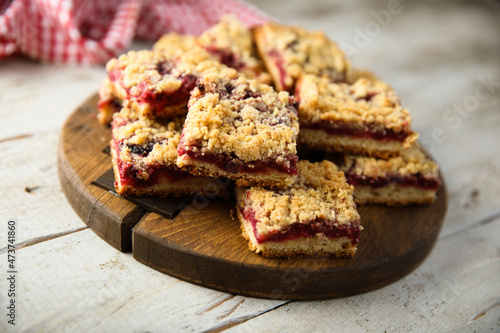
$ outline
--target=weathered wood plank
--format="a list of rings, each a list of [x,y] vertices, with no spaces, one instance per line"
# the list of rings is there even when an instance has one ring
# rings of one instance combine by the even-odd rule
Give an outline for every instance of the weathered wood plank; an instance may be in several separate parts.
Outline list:
[[[5,59],[0,64],[0,102],[2,106],[0,112],[2,120],[0,124],[0,140],[24,134],[32,135],[50,132],[54,133],[59,131],[67,115],[94,93],[105,75],[105,70],[101,67],[75,66],[71,67],[51,64],[43,64],[26,59]]]
[[[500,329],[500,285],[497,280],[500,269],[500,250],[498,242],[500,231],[500,218],[487,224],[456,234],[439,242],[428,260],[411,275],[385,288],[365,294],[348,298],[322,301],[302,302],[295,301],[232,328],[228,332],[293,331],[306,329],[313,332],[334,331],[380,331],[393,332],[468,331],[495,331]]]
[[[18,319],[18,329],[44,332],[53,331],[125,331],[146,330],[150,331],[183,330],[199,331],[230,327],[237,332],[260,331],[293,330],[306,327],[312,331],[334,328],[341,330],[364,330],[368,329],[394,331],[447,329],[492,327],[496,328],[499,310],[495,305],[500,293],[496,277],[500,269],[499,250],[496,236],[500,231],[500,218],[490,223],[466,232],[459,233],[440,242],[428,260],[413,274],[396,283],[377,291],[353,297],[326,301],[296,302],[290,303],[241,297],[194,286],[150,269],[134,260],[129,254],[123,254],[101,241],[89,229],[19,250],[19,258],[30,258],[29,264],[20,260],[18,286],[18,304],[23,304]],[[479,244],[483,246],[467,247],[463,244]],[[138,310],[148,303],[148,311]],[[3,290],[6,282],[2,280],[0,286]],[[262,313],[280,306],[267,314]],[[5,254],[0,256],[0,260],[5,260]]]
[[[41,134],[19,139],[13,144],[9,141],[0,143],[0,158],[2,162],[3,174],[0,180],[0,215],[7,219],[11,218],[17,222],[16,242],[28,245],[32,242],[51,239],[51,234],[55,237],[86,227],[84,223],[91,223],[94,228],[103,238],[116,239],[115,246],[123,250],[131,250],[131,226],[114,230],[103,227],[102,222],[106,220],[126,221],[132,217],[136,222],[140,216],[137,206],[93,185],[89,195],[94,196],[95,204],[119,205],[124,208],[112,214],[105,210],[93,213],[91,206],[83,218],[83,222],[75,213],[61,190],[60,183],[57,174],[57,150],[59,134]],[[90,182],[96,178],[110,166],[109,156],[102,154],[98,167],[92,166],[85,179],[73,178],[69,175],[67,180],[74,186],[77,182],[81,186],[89,186]],[[0,251],[6,246],[7,223],[0,223]],[[74,149],[73,154],[85,154],[86,141],[82,138],[80,149]],[[107,237],[110,232],[128,232],[127,236]],[[64,170],[70,173],[72,168],[68,167]],[[122,245],[121,239],[127,240]]]
[[[493,217],[500,213],[500,150],[498,146],[500,115],[495,118],[471,124],[464,124],[462,128],[446,133],[447,137],[444,142],[436,144],[434,154],[440,165],[449,188],[450,200],[448,215],[444,225],[441,238],[464,229],[480,221]],[[432,129],[421,134],[424,138]]]
[[[96,236],[91,230],[87,229],[66,236],[21,249],[17,253],[18,258],[17,303],[19,308],[15,331],[50,332],[58,331],[75,332],[96,332],[117,331],[121,332],[144,331],[158,332],[171,331],[203,331],[230,322],[253,317],[284,303],[279,301],[264,300],[235,296],[190,284],[156,271],[134,260],[131,255],[122,253],[114,249]],[[6,320],[0,320],[0,331],[5,331],[7,327]],[[6,290],[6,279],[0,279],[0,290]],[[2,293],[0,305],[5,306],[6,297]],[[6,262],[6,254],[1,254],[0,262]]]
[[[14,144],[10,142],[0,143],[0,159],[2,166],[2,175],[0,179],[0,213],[2,219],[13,218],[17,223],[17,232],[16,237],[18,243],[45,236],[78,229],[85,226],[68,204],[66,199],[60,188],[56,168],[56,148],[59,135],[48,133],[18,140]],[[6,220],[0,224],[0,248],[6,247]]]

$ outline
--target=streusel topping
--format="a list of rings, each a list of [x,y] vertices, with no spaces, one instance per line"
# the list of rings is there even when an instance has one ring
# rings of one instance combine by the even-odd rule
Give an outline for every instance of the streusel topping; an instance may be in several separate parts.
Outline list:
[[[361,77],[352,84],[344,83],[334,83],[325,78],[318,77],[311,75],[304,75],[300,80],[297,86],[299,105],[299,115],[301,122],[307,124],[322,121],[358,122],[364,124],[376,124],[398,131],[410,129],[411,118],[408,110],[402,108],[399,98],[394,90],[386,83],[378,80],[372,81]]]
[[[438,165],[427,157],[418,144],[414,144],[411,148],[402,151],[401,156],[391,158],[386,160],[369,157],[346,155],[345,160],[345,164],[339,168],[345,172],[353,173],[366,178],[383,178],[389,175],[393,175],[398,174],[402,176],[409,176],[419,174],[427,178],[438,179]]]
[[[223,75],[237,75],[237,71],[222,64],[216,60],[206,51],[200,47],[197,46],[187,51],[182,53],[180,57],[176,67],[181,71],[185,73],[190,74],[197,76],[205,75],[210,73],[229,72]]]
[[[254,47],[252,34],[249,29],[232,15],[222,15],[221,21],[200,35],[198,39],[198,44],[205,48],[210,52],[215,54],[220,53],[222,62],[227,61],[226,65],[235,68],[240,71],[248,77],[257,79],[262,83],[270,83],[271,79],[268,73],[265,73],[262,61],[256,57],[256,51]]]
[[[179,79],[181,73],[173,71],[174,67],[173,59],[162,52],[156,51],[142,50],[140,51],[130,51],[126,54],[121,55],[117,58],[112,59],[106,64],[106,69],[112,77],[116,71],[120,71],[119,78],[120,82],[124,88],[128,89],[135,87],[136,89],[131,91],[132,94],[138,94],[137,86],[142,83],[150,87],[157,87],[157,89],[175,91],[180,87],[181,83]],[[110,79],[114,81],[115,77]]]
[[[296,156],[296,141],[299,130],[298,119],[295,108],[291,105],[289,93],[283,92],[278,93],[270,86],[240,77],[210,74],[199,78],[197,87],[193,91],[188,105],[189,110],[183,132],[183,141],[185,145],[185,149],[203,153],[220,153],[230,155],[234,154],[239,159],[245,161],[258,161],[271,159],[280,164],[287,163],[290,156]]]
[[[196,43],[197,37],[193,35],[184,35],[172,32],[162,36],[160,39],[155,42],[153,46],[153,50],[160,50],[169,54],[179,54],[183,52],[187,51],[195,47]]]
[[[230,52],[239,56],[250,57],[253,52],[253,42],[251,33],[245,26],[232,15],[225,15],[221,17],[221,21],[202,33],[198,39],[199,44],[205,47],[214,47],[218,49],[231,51]]]
[[[182,84],[182,77],[188,75],[198,76],[204,73],[226,70],[226,67],[215,60],[205,51],[199,47],[194,47],[188,51],[180,53],[171,54],[158,50],[152,50],[130,51],[116,59],[111,59],[106,66],[108,73],[112,73],[118,69],[120,77],[120,82],[124,88],[128,89],[132,95],[138,95],[143,88],[160,92],[173,92],[179,89]]]
[[[302,73],[326,76],[336,81],[345,81],[349,79],[351,69],[350,65],[345,56],[336,43],[332,41],[321,31],[316,31],[310,32],[303,28],[295,26],[287,26],[276,23],[267,23],[259,27],[261,32],[260,36],[265,39],[262,43],[258,43],[261,53],[265,54],[269,54],[277,51],[281,58],[283,67],[287,75],[284,79],[285,86],[293,87],[294,83]]]
[[[156,120],[139,117],[138,113],[131,108],[125,107],[113,116],[112,131],[113,139],[121,143],[121,159],[125,162],[133,163],[138,167],[157,164],[174,165],[178,156],[176,148],[179,142],[184,120],[181,116],[167,120]]]
[[[354,187],[348,184],[343,173],[337,169],[336,165],[329,161],[313,163],[302,159],[298,164],[299,172],[297,179],[292,185],[285,189],[279,190],[272,190],[261,187],[253,187],[245,189],[245,199],[238,204],[250,205],[255,214],[255,218],[259,222],[257,226],[259,233],[265,234],[271,231],[284,228],[293,223],[312,223],[318,220],[322,220],[326,223],[344,225],[353,223],[358,224],[360,220],[352,195]]]
[[[197,76],[211,72],[215,72],[228,69],[225,65],[221,64],[213,58],[211,54],[198,45],[198,41],[197,37],[189,35],[182,35],[175,33],[169,33],[161,38],[154,44],[153,49],[159,51],[163,54],[168,56],[175,64],[177,70],[185,74],[191,74]]]

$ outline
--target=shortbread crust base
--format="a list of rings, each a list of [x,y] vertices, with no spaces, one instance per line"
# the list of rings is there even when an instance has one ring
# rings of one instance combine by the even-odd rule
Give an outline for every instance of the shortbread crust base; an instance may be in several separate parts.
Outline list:
[[[232,185],[229,180],[225,180],[216,178],[200,177],[191,177],[188,179],[177,180],[173,182],[164,177],[160,178],[157,182],[150,186],[146,187],[135,187],[122,184],[117,163],[113,163],[113,167],[115,178],[115,189],[118,194],[125,196],[131,196],[138,197],[145,196],[168,197],[183,197],[197,195],[203,195],[211,198],[218,197],[230,198],[231,194]],[[111,148],[112,161],[116,161],[116,151]]]
[[[141,116],[146,118],[163,117],[169,117],[182,116],[187,114],[187,102],[182,104],[169,106],[166,107],[161,110],[154,110],[146,103],[138,103],[133,97],[129,98],[127,91],[117,82],[112,82],[107,77],[102,85],[100,92],[100,100],[101,106],[98,107],[99,111],[98,116],[99,124],[106,125],[110,123],[115,112],[119,111],[112,107],[109,102],[113,100],[120,101],[120,105],[125,101],[130,104],[126,105],[136,110]]]
[[[305,128],[301,128],[299,135],[299,142],[313,149],[322,150],[330,152],[341,152],[345,153],[366,155],[386,159],[390,157],[395,157],[400,155],[402,150],[410,147],[417,138],[419,134],[413,133],[403,142],[392,140],[376,140],[368,138],[359,138],[347,136],[335,135],[331,135],[322,130],[313,130]]]
[[[374,188],[370,186],[356,185],[354,188],[354,192],[353,196],[356,203],[360,205],[367,204],[378,204],[390,206],[401,206],[414,204],[417,205],[423,205],[433,203],[436,198],[436,191],[412,187],[403,187],[396,184],[389,184],[386,186]]]
[[[192,159],[186,154],[177,158],[177,166],[184,170],[189,172],[194,175],[213,177],[225,177],[236,181],[236,186],[254,186],[254,185],[271,187],[276,188],[283,188],[292,184],[296,177],[291,175],[278,172],[268,172],[260,174],[258,173],[253,174],[247,173],[231,173],[221,169],[211,164]]]
[[[249,241],[249,249],[266,257],[272,258],[277,257],[285,257],[289,258],[302,257],[325,257],[348,258],[353,257],[357,251],[356,247],[352,245],[352,240],[346,237],[338,238],[302,237],[297,239],[275,242],[257,243],[252,225],[243,218],[239,209],[236,209],[241,224],[242,236]]]

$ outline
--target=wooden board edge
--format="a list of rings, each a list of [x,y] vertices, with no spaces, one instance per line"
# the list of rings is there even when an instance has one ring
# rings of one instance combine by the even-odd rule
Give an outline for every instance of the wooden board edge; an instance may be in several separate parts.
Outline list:
[[[66,157],[64,153],[63,143],[64,141],[64,130],[62,133],[59,142],[57,157],[57,166],[59,182],[67,200],[73,209],[86,225],[101,238],[116,249],[122,252],[132,252],[132,228],[140,219],[143,216],[144,212],[140,207],[136,206],[128,213],[120,217],[105,203],[111,200],[116,201],[124,200],[123,203],[128,204],[130,202],[118,197],[111,193],[92,184],[85,184]],[[63,128],[68,124],[66,123]]]
[[[176,244],[167,247],[160,243],[158,237],[149,233],[141,228],[142,219],[133,229],[133,255],[134,259],[156,270],[187,282],[228,293],[265,299],[288,300],[313,300],[339,298],[360,294],[381,288],[403,278],[419,267],[430,253],[435,244],[440,232],[440,228],[436,229],[432,235],[411,250],[401,256],[389,258],[375,267],[371,266],[362,267],[354,275],[343,269],[334,270],[310,271],[303,269],[268,268],[257,270],[253,267],[197,254],[190,250]],[[333,280],[343,282],[334,287],[329,282]],[[248,276],[255,276],[257,279],[247,279]],[[390,274],[396,270],[399,274]],[[366,279],[360,282],[359,277]],[[208,258],[210,263],[206,265]],[[370,279],[368,284],[365,280]]]

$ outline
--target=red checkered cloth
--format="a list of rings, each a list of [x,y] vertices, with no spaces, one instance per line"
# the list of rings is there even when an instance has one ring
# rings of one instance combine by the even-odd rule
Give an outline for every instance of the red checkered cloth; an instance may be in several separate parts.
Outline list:
[[[221,15],[231,13],[248,26],[264,23],[270,19],[267,15],[243,2],[236,0],[31,0],[14,0],[9,4],[10,0],[0,0],[0,59],[19,52],[32,58],[50,62],[95,64],[104,63],[112,57],[121,53],[129,47],[134,37],[156,41],[162,34],[173,31],[188,34],[199,34],[218,21]]]

